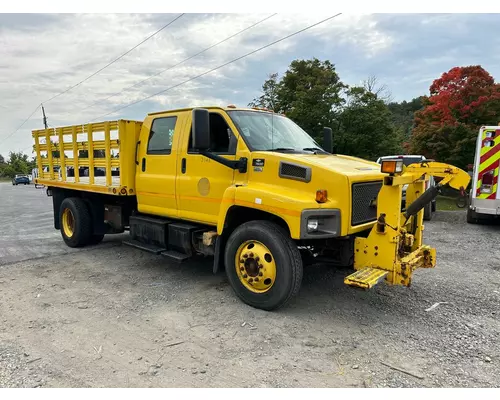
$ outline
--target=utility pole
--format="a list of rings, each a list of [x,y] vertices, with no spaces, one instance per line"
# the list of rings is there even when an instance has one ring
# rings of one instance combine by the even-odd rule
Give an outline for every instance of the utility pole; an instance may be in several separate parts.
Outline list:
[[[45,111],[42,103],[41,105],[43,117],[43,121],[45,129],[49,128],[48,127],[47,120],[45,113]]]

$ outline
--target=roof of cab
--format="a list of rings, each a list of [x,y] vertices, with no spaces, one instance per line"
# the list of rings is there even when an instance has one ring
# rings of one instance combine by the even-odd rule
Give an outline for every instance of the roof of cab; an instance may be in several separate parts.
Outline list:
[[[241,111],[252,111],[269,112],[273,113],[273,111],[267,109],[256,107],[237,107],[233,105],[228,105],[227,107],[215,106],[192,107],[181,108],[177,109],[165,110],[156,112],[148,113],[149,116],[168,113],[173,112],[190,111],[196,108],[215,109],[226,111],[238,110]]]

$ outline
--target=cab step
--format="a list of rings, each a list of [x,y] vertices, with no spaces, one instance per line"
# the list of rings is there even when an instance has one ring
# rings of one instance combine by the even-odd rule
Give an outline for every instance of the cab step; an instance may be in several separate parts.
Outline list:
[[[189,259],[190,257],[189,255],[173,250],[168,250],[170,251],[165,251],[161,252],[161,255],[166,257],[175,262],[180,263],[185,261]]]
[[[150,244],[146,244],[141,242],[137,240],[133,239],[121,242],[125,245],[129,246],[158,255],[163,252],[167,250],[166,248]]]
[[[389,272],[389,271],[368,267],[366,267],[348,276],[344,279],[344,283],[350,286],[357,287],[365,289],[370,289],[384,279]]]

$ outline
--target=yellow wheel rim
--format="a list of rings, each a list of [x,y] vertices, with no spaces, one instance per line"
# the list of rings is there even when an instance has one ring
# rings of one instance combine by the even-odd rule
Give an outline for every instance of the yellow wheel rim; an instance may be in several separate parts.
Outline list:
[[[74,217],[70,209],[66,208],[63,212],[62,217],[62,225],[63,231],[66,236],[70,238],[73,236],[74,230]]]
[[[264,293],[270,290],[274,283],[276,278],[276,266],[274,257],[269,249],[261,242],[250,240],[240,245],[236,253],[235,262],[236,271],[239,279],[244,286],[249,290],[255,293]]]

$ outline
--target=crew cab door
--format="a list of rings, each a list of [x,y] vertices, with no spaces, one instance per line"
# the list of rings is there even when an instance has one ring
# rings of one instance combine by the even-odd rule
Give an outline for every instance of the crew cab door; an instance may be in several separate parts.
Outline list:
[[[180,146],[179,153],[178,175],[176,184],[177,196],[177,202],[179,209],[179,216],[184,219],[212,225],[216,225],[223,196],[226,189],[233,184],[235,171],[223,165],[200,154],[192,148],[192,116],[189,114]],[[223,112],[210,111],[210,125],[211,147],[212,152],[230,160],[235,160],[237,139],[234,134],[235,130]]]
[[[178,146],[187,117],[186,113],[178,112],[155,116],[152,120],[143,124],[140,136],[140,144],[137,161],[136,186],[139,212],[172,217],[178,217],[178,209],[176,195],[176,180],[177,162],[179,154]]]

